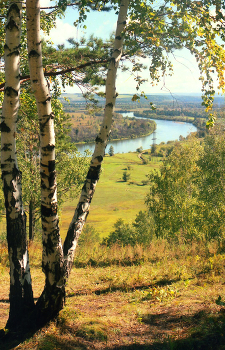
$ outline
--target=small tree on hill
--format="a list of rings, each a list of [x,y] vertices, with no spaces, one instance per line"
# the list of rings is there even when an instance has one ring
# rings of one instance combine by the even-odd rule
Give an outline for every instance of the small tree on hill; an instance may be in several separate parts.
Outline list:
[[[130,178],[131,174],[130,176],[130,173],[127,172],[127,170],[123,172],[123,178],[122,176],[123,181],[127,182]]]
[[[113,156],[114,154],[114,149],[112,145],[111,145],[109,149],[109,152],[108,152],[110,156]]]

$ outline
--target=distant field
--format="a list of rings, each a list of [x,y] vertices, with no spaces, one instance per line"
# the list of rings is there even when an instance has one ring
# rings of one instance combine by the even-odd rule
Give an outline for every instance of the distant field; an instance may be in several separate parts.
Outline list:
[[[149,188],[148,185],[143,186],[142,181],[147,179],[146,175],[151,172],[153,168],[158,168],[160,163],[154,159],[154,163],[153,160],[144,166],[136,153],[128,153],[126,154],[117,154],[112,157],[106,157],[103,162],[102,172],[91,206],[90,213],[88,217],[87,223],[94,226],[101,235],[103,237],[108,235],[112,230],[113,225],[119,217],[128,222],[132,222],[139,211],[145,209],[144,201]],[[61,227],[62,235],[64,236],[72,217],[77,202],[77,198],[68,202],[64,205],[61,217],[62,217]],[[122,181],[123,172],[130,166],[130,170],[128,171],[131,175],[129,182]]]

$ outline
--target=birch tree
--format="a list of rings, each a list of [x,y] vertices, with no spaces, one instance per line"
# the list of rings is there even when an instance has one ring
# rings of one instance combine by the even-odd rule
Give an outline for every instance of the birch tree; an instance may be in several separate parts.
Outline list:
[[[125,29],[129,0],[121,0],[113,51],[108,70],[108,74],[106,82],[106,102],[103,123],[101,127],[100,132],[96,139],[96,145],[89,170],[82,191],[81,196],[72,221],[69,228],[63,248],[59,232],[57,209],[57,202],[55,168],[55,148],[54,125],[54,117],[51,107],[51,99],[48,86],[43,74],[40,32],[40,3],[34,0],[27,1],[27,30],[28,52],[30,70],[31,84],[35,94],[38,110],[40,130],[40,144],[41,158],[40,162],[41,182],[41,205],[43,240],[43,250],[42,267],[45,274],[45,287],[43,292],[36,305],[36,311],[39,323],[42,323],[56,315],[63,306],[65,295],[65,283],[71,270],[75,251],[78,239],[84,225],[99,176],[105,149],[110,132],[114,107],[116,98],[116,91],[115,86],[117,70],[122,53],[123,31]]]
[[[18,168],[16,152],[16,126],[19,103],[20,81],[19,61],[20,57],[21,10],[22,4],[16,1],[12,1],[9,5],[7,16],[6,29],[5,54],[5,70],[6,80],[1,122],[1,164],[4,194],[5,200],[7,228],[7,236],[9,257],[10,269],[10,311],[7,326],[9,328],[15,326],[19,319],[26,309],[32,308],[34,304],[33,297],[26,237],[26,218],[23,207],[22,200],[21,173]]]

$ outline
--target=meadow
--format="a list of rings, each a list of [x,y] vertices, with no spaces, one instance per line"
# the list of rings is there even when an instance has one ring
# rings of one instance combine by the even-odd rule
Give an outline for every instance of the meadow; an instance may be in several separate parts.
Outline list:
[[[0,344],[0,349],[55,350],[79,350],[104,349],[133,350],[137,349],[164,350],[225,349],[225,286],[224,282],[225,264],[224,247],[218,242],[185,242],[181,239],[175,242],[154,238],[149,246],[140,245],[123,247],[116,245],[109,247],[99,245],[83,247],[78,247],[73,268],[66,289],[66,305],[57,318],[34,335],[25,339],[7,343]],[[159,167],[160,159],[154,157],[145,165],[136,153],[116,154],[111,157],[107,156],[104,162],[100,181],[97,187],[88,221],[100,234],[102,238],[107,236],[118,218],[122,218],[127,222],[132,222],[138,211],[145,209],[144,199],[148,190],[146,174]],[[9,275],[6,244],[2,243],[0,250],[0,270],[1,278],[0,301],[0,328],[4,327],[7,320],[9,307],[8,298]],[[30,255],[34,297],[38,298],[44,285],[44,277],[40,267],[41,255],[41,243],[37,240],[30,244]],[[61,228],[64,236],[77,201],[74,199],[64,205],[61,216],[62,217]],[[128,182],[122,180],[124,170],[131,174]],[[149,159],[149,153],[144,158]]]
[[[139,211],[145,209],[145,198],[148,191],[148,186],[144,184],[147,180],[147,174],[153,170],[158,168],[160,163],[161,158],[151,157],[150,153],[144,157],[147,159],[153,159],[146,164],[138,157],[138,153],[116,154],[112,157],[106,156],[103,163],[101,176],[94,195],[87,223],[91,225],[100,233],[101,237],[104,237],[108,235],[112,229],[112,227],[118,218],[122,218],[127,222],[132,222]],[[65,236],[69,224],[76,206],[77,198],[67,202],[62,209],[61,218],[61,228],[62,236]],[[122,180],[124,171],[127,171],[130,175],[129,181],[125,182]]]
[[[220,251],[220,246],[215,242],[207,245],[194,243],[188,245],[181,242],[174,244],[161,240],[152,242],[149,247],[122,247],[101,248],[85,254],[92,256],[92,262],[95,258],[95,267],[91,266],[90,261],[82,268],[77,267],[73,269],[66,289],[67,296],[65,308],[61,311],[57,319],[20,344],[17,342],[1,345],[1,349],[32,349],[39,350],[70,349],[170,349],[188,350],[195,349],[224,349],[225,339],[224,329],[225,323],[224,303],[225,299],[224,268],[225,255]],[[40,245],[33,243],[30,248],[34,293],[35,299],[39,296],[44,284],[44,278],[39,264],[40,254]],[[8,290],[9,278],[7,266],[2,262],[1,267],[0,316],[0,326],[4,328],[8,312]],[[77,252],[76,264],[84,258],[84,251]]]

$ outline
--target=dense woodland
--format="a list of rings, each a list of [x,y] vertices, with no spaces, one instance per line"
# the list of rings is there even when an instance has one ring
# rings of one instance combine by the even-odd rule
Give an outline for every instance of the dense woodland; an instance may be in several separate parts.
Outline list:
[[[128,139],[136,138],[150,134],[155,130],[155,125],[154,121],[140,120],[133,118],[123,118],[121,114],[116,113],[115,115],[109,140]],[[95,139],[98,133],[103,120],[103,115],[96,114],[92,116],[82,113],[76,117],[74,114],[71,114],[71,119],[72,129],[70,134],[72,142],[76,143],[81,142],[93,142]]]

